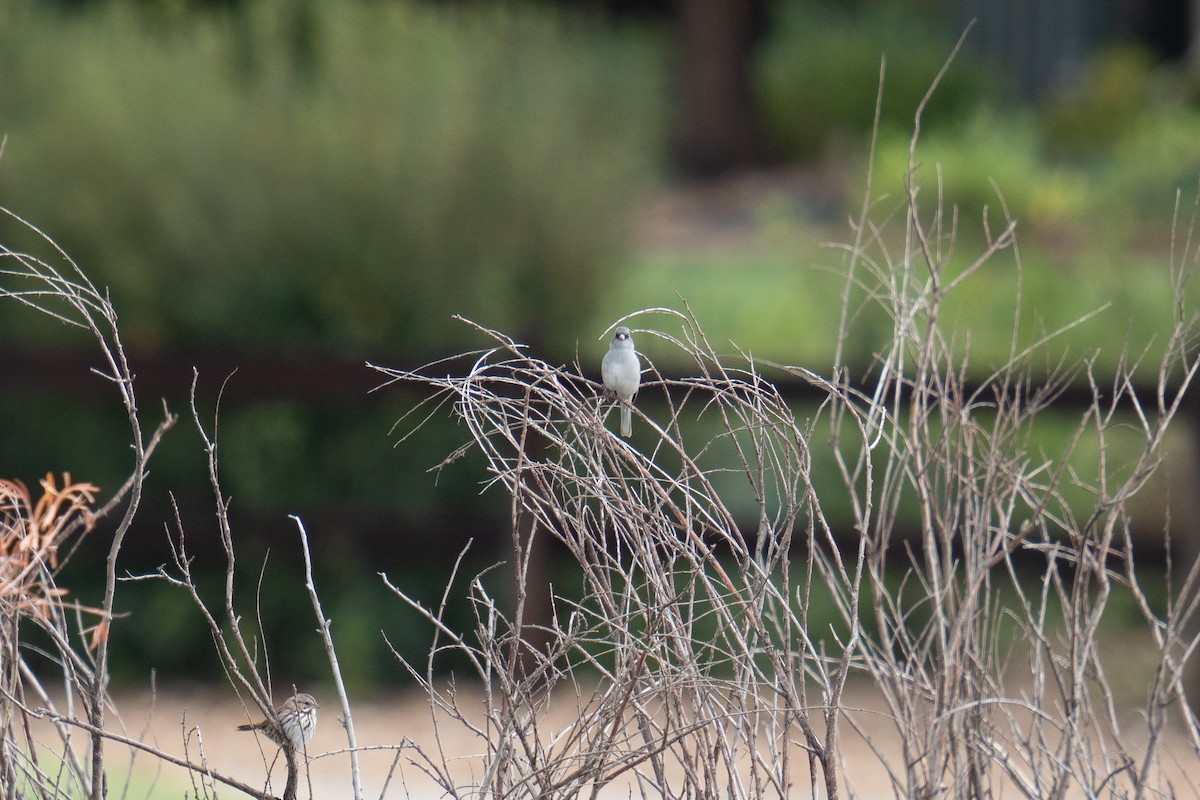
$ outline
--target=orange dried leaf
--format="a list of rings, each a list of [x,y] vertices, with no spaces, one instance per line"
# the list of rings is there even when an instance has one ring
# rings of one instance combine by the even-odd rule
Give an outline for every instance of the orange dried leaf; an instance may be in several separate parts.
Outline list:
[[[86,533],[94,527],[95,519],[90,507],[99,491],[98,487],[87,483],[72,483],[69,473],[64,473],[62,489],[57,487],[53,474],[48,474],[40,483],[43,493],[35,506],[27,487],[19,480],[0,480],[0,600],[7,600],[18,612],[46,618],[52,609],[60,606],[67,591],[54,585],[52,578],[40,565],[48,565],[52,569],[58,566],[57,554],[62,534],[74,520],[80,520]]]
[[[92,635],[90,643],[90,649],[96,650],[102,642],[107,641],[109,629],[109,624],[107,620],[103,620],[92,628]]]

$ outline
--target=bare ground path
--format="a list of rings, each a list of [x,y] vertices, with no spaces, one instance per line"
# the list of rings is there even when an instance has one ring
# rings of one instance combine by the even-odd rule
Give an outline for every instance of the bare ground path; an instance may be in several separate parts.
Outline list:
[[[153,743],[173,755],[205,761],[214,769],[256,787],[267,781],[264,761],[274,758],[274,747],[264,739],[234,729],[248,717],[228,691],[177,688],[159,693],[152,706],[149,694],[120,695],[116,700],[127,735]],[[414,689],[355,701],[354,716],[360,747],[379,748],[362,753],[364,798],[445,798],[441,790],[418,766],[417,747],[436,755],[439,747],[426,698]],[[902,763],[895,734],[869,685],[852,686],[847,704],[860,710],[854,715],[872,741],[871,745],[847,727],[843,749],[846,764],[844,796],[867,800],[897,797],[873,747],[895,765]],[[323,709],[319,729],[309,748],[311,790],[303,783],[299,797],[332,800],[351,798],[349,757],[342,751],[346,743],[340,724],[337,697],[317,692]],[[461,786],[468,786],[478,781],[480,741],[457,724],[445,724],[440,742]],[[134,769],[143,778],[157,776],[157,783],[148,798],[197,797],[185,770],[140,754]],[[1181,796],[1198,796],[1196,760],[1183,730],[1170,727],[1165,762],[1182,764],[1169,779]],[[795,784],[791,797],[811,797],[803,753],[797,748],[792,760]],[[571,697],[555,705],[543,730],[563,725],[574,706]],[[603,798],[642,797],[635,784],[617,782],[599,795]],[[107,762],[115,774],[128,764],[124,747],[111,744]],[[483,707],[478,691],[464,690],[459,693],[463,708]],[[272,790],[280,795],[285,773],[281,762],[274,767]],[[1130,718],[1130,752],[1137,753],[1137,718]],[[217,797],[243,796],[218,784]],[[1019,797],[1010,787],[999,796]],[[407,746],[398,752],[388,747],[402,742]]]

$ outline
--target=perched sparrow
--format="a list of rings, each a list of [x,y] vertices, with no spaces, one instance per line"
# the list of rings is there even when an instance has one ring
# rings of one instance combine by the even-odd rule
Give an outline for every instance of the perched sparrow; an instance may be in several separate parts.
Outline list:
[[[237,727],[238,731],[260,731],[273,742],[281,747],[285,746],[285,737],[296,750],[302,750],[311,739],[315,731],[317,716],[319,705],[311,695],[304,693],[298,693],[275,709],[275,719],[267,719],[255,724],[244,724]]]
[[[629,328],[622,326],[616,329],[610,347],[603,359],[601,369],[604,385],[616,395],[621,407],[621,436],[630,437],[632,430],[632,399],[638,390],[640,382],[640,363],[634,345]]]

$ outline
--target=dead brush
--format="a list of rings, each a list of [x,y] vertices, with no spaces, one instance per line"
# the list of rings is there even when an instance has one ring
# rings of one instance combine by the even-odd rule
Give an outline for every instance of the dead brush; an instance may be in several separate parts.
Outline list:
[[[57,486],[53,474],[48,473],[40,483],[43,494],[35,504],[27,486],[22,481],[0,479],[0,600],[9,614],[47,616],[46,607],[66,594],[66,590],[54,586],[53,575],[60,565],[59,550],[69,542],[75,530],[85,534],[93,529],[96,520],[92,510],[99,488],[91,483],[73,483],[69,473],[64,473],[62,489]]]

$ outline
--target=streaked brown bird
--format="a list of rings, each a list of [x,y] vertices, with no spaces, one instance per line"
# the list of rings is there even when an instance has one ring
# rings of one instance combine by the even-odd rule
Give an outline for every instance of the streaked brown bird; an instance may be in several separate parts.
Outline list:
[[[237,726],[239,731],[259,731],[278,746],[283,747],[287,739],[296,750],[302,750],[311,739],[315,731],[319,705],[312,696],[306,693],[298,693],[276,708],[275,719],[266,719],[256,724],[245,724]]]

